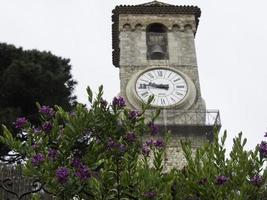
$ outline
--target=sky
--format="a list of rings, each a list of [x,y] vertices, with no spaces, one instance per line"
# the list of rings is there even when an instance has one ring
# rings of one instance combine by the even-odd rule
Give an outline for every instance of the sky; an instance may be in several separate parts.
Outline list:
[[[266,8],[267,0],[226,0],[222,1],[216,0],[162,0],[162,2],[178,5],[194,5],[200,7],[202,12],[195,40],[202,96],[206,100],[207,109],[219,109],[222,122],[222,130],[228,130],[227,150],[230,150],[232,138],[242,131],[244,136],[248,139],[247,148],[251,149],[261,141],[267,129],[267,16]],[[119,69],[112,66],[112,51],[111,18],[112,10],[116,5],[127,4],[125,5],[139,4],[147,2],[143,0],[22,0],[0,0],[0,41],[27,49],[37,49],[43,51],[49,51],[58,56],[71,59],[73,78],[78,81],[75,91],[79,102],[87,103],[86,87],[89,86],[96,92],[99,85],[104,85],[105,98],[110,101],[119,93]]]

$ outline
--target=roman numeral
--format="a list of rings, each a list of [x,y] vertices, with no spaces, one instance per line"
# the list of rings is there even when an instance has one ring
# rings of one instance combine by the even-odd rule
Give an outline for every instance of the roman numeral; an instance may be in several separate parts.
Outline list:
[[[176,91],[176,93],[175,91],[176,95],[181,96],[183,96],[183,94],[179,92]]]
[[[176,85],[176,88],[185,88],[185,86],[183,85]]]
[[[161,104],[164,105],[165,105],[165,99],[161,98]]]
[[[143,82],[149,83],[149,81],[142,79],[139,80]]]
[[[161,71],[157,71],[158,76],[161,77],[163,76],[163,72]]]
[[[147,87],[147,85],[145,84],[140,84],[138,89],[146,89]]]
[[[180,78],[176,78],[178,79],[173,80],[173,82],[176,82],[180,80]]]
[[[173,102],[176,102],[176,100],[172,97],[170,97]]]
[[[146,97],[148,96],[148,92],[147,91],[142,93],[141,92],[141,96]]]
[[[154,79],[154,75],[153,77],[152,73],[148,73],[148,76],[153,79]]]

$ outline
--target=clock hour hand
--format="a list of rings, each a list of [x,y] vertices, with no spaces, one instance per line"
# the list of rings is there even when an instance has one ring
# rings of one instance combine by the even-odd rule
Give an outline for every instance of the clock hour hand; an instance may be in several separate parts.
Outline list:
[[[150,82],[149,82],[148,86],[154,87],[155,88],[164,89],[168,90],[169,89],[169,85],[167,84],[158,84]]]
[[[164,89],[168,90],[169,89],[169,85],[167,84],[158,84],[150,82],[148,83],[150,84],[141,84],[139,85],[139,89],[146,89],[148,86],[151,87],[162,89]]]

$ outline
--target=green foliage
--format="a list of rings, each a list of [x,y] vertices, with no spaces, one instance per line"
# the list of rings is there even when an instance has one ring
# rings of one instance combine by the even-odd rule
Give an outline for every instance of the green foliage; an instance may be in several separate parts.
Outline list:
[[[53,109],[38,105],[41,114],[42,124],[40,128],[34,127],[24,119],[19,125],[27,135],[27,141],[23,142],[14,138],[9,130],[4,126],[4,136],[0,137],[1,141],[17,152],[25,156],[24,174],[29,176],[37,178],[43,183],[48,191],[52,193],[59,199],[70,199],[74,198],[81,199],[104,200],[108,199],[135,200],[179,200],[192,199],[241,200],[252,199],[263,200],[266,195],[266,180],[267,172],[263,170],[266,159],[265,154],[259,146],[253,151],[244,150],[246,139],[242,139],[242,134],[235,138],[233,148],[228,158],[224,145],[226,138],[226,131],[220,139],[216,133],[214,141],[194,151],[188,141],[182,141],[181,145],[188,164],[182,170],[174,169],[170,171],[165,171],[164,164],[165,153],[168,147],[166,140],[154,140],[143,141],[143,135],[155,134],[155,126],[153,122],[156,116],[151,117],[152,121],[148,123],[143,116],[145,109],[150,107],[146,104],[140,112],[128,110],[122,97],[115,97],[111,105],[102,99],[103,87],[99,88],[98,94],[94,95],[89,86],[87,89],[90,109],[78,103],[73,112],[67,112],[62,108],[58,106]]]
[[[7,144],[10,148],[26,157],[26,162],[24,171],[25,175],[37,177],[46,185],[47,189],[58,197],[68,199],[75,196],[79,198],[104,199],[146,199],[146,192],[154,191],[160,199],[169,199],[168,191],[170,187],[165,188],[165,185],[171,185],[171,179],[166,175],[163,176],[163,154],[164,148],[160,148],[151,146],[151,152],[156,158],[152,169],[142,167],[149,165],[147,159],[141,159],[142,151],[142,135],[147,134],[150,130],[146,123],[142,114],[128,109],[124,108],[125,102],[121,97],[114,99],[113,103],[109,105],[102,99],[103,89],[101,86],[99,92],[94,98],[91,89],[87,88],[89,99],[91,104],[89,109],[79,103],[73,112],[69,113],[60,107],[55,107],[56,112],[53,116],[42,114],[41,119],[43,120],[41,129],[34,127],[27,123],[22,124],[24,130],[27,134],[27,141],[23,143],[13,137],[6,127],[4,127],[4,136],[0,138],[3,143]],[[65,179],[58,174],[58,169],[63,168],[69,172]],[[44,128],[49,122],[52,127],[51,129]],[[38,104],[40,110],[43,108]]]
[[[246,143],[246,139],[242,139],[242,135],[241,133],[235,138],[232,150],[229,158],[226,158],[226,149],[223,147],[226,139],[226,132],[225,132],[220,140],[217,134],[215,136],[214,141],[196,150],[196,154],[193,154],[189,144],[185,142],[182,142],[182,147],[186,157],[188,164],[182,171],[178,172],[176,183],[177,199],[184,199],[189,196],[192,197],[197,197],[204,200],[217,199],[234,199],[239,200],[252,199],[264,199],[267,190],[266,185],[267,170],[263,171],[263,168],[265,160],[259,156],[258,148],[253,151],[248,151],[244,149]],[[252,180],[253,177],[259,175],[262,179],[257,186]],[[220,176],[226,176],[227,180],[224,184],[217,181]]]
[[[38,111],[35,105],[37,101],[44,105],[61,105],[65,110],[70,110],[74,101],[75,101],[76,97],[72,95],[73,90],[76,83],[72,78],[72,75],[70,74],[71,66],[68,59],[61,58],[54,55],[49,52],[42,52],[35,50],[24,50],[21,48],[17,48],[11,45],[1,43],[0,46],[0,118],[0,124],[6,124],[11,129],[13,123],[17,117],[26,116],[32,123],[36,125],[39,123],[38,116]],[[0,155],[5,155],[9,150],[2,144],[0,144]],[[12,132],[15,137],[18,133],[17,130],[13,128]]]

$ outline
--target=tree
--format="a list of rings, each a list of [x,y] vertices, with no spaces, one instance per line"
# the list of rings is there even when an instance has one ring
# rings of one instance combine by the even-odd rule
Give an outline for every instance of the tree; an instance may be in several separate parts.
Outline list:
[[[76,98],[73,94],[74,87],[76,83],[73,79],[70,71],[71,69],[70,60],[56,56],[49,52],[41,52],[37,50],[24,50],[21,48],[16,48],[15,46],[2,43],[0,45],[0,123],[5,124],[10,128],[17,117],[24,116],[28,118],[32,124],[38,125],[38,111],[36,105],[36,101],[44,105],[61,105],[65,110],[70,110]],[[9,150],[0,143],[0,154],[5,155]],[[13,130],[14,137],[18,134],[18,131]]]

